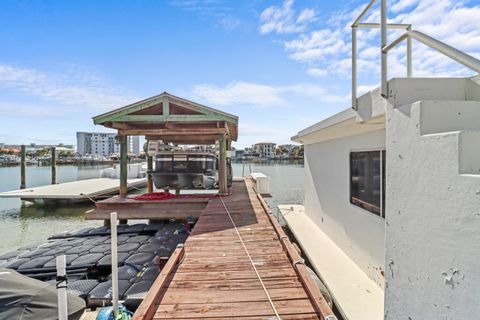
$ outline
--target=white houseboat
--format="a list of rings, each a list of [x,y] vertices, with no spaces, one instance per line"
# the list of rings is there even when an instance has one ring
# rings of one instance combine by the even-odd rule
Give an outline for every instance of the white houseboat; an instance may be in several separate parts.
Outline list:
[[[388,319],[480,319],[480,263],[478,257],[480,250],[480,77],[464,78],[411,78],[411,39],[416,40],[446,55],[476,72],[480,72],[480,61],[441,42],[411,29],[410,25],[388,25],[386,18],[386,0],[381,0],[381,24],[364,24],[360,21],[375,1],[371,2],[353,25],[352,80],[352,107],[299,132],[291,140],[304,144],[305,164],[305,205],[283,205],[279,207],[287,224],[315,270],[327,287],[339,311],[345,319],[363,320]],[[380,87],[357,98],[356,93],[356,28],[382,28],[382,83]],[[407,41],[408,77],[387,80],[387,52],[403,40]],[[386,42],[386,28],[406,28],[405,34],[390,44]]]

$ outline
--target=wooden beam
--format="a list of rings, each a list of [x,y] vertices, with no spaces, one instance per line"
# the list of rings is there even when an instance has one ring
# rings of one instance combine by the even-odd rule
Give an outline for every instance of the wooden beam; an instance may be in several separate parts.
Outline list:
[[[171,136],[182,135],[187,136],[192,135],[190,136],[207,135],[216,135],[225,133],[225,128],[200,128],[178,129],[143,129],[127,129],[126,130],[120,129],[119,132],[120,135],[135,135],[158,136]]]
[[[121,135],[117,138],[119,138],[120,148],[120,187],[119,192],[120,196],[126,197],[128,193],[127,178],[128,174],[128,170],[127,165],[128,167],[128,161],[127,157],[128,147],[127,142],[128,140],[126,135]]]
[[[125,123],[117,122],[112,122],[110,126],[111,127],[116,129],[120,129],[124,130],[128,129],[132,129],[134,128],[129,125]]]
[[[169,116],[170,113],[169,108],[169,101],[167,97],[163,97],[162,102],[162,106],[163,116]]]
[[[219,150],[220,154],[219,165],[219,194],[225,195],[228,194],[227,177],[226,151],[227,139],[225,134],[219,136]]]
[[[130,115],[123,115],[116,118],[112,119],[113,122],[134,122],[151,123],[174,122],[204,122],[227,121],[232,121],[228,117],[221,115],[214,114],[206,115],[174,115],[170,114],[166,115]]]
[[[146,219],[151,220],[185,220],[191,217],[195,218],[199,218],[203,210],[202,208],[194,209],[185,209],[187,208],[175,209],[163,208],[142,208],[120,209],[116,209],[118,219],[123,220],[133,220],[137,219],[142,220]],[[93,209],[85,212],[85,220],[109,220],[112,210],[108,209]]]

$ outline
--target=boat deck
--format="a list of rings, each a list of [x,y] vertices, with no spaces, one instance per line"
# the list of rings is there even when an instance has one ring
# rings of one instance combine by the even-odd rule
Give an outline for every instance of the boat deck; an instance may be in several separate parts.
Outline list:
[[[210,318],[223,319],[277,319],[275,309],[281,319],[324,319],[333,313],[308,275],[299,255],[274,219],[268,213],[268,207],[260,196],[256,194],[251,180],[245,180],[233,183],[231,195],[213,198],[205,208],[184,246],[176,249],[132,319],[206,319]]]

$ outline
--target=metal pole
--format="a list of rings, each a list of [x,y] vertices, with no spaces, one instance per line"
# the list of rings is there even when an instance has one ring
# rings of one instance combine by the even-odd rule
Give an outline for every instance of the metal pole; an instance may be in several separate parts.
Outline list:
[[[112,280],[112,302],[114,313],[114,319],[116,319],[118,315],[118,267],[117,244],[117,213],[112,211],[110,215],[111,229],[111,256],[112,274],[111,272]]]
[[[387,44],[387,0],[381,0],[381,49],[381,93],[384,98],[388,98],[388,73],[387,69],[388,65],[387,60],[387,52],[384,52],[383,49]]]
[[[25,145],[21,145],[21,182],[20,189],[25,189],[26,187],[26,149]]]
[[[411,37],[408,37],[407,40],[407,76],[408,78],[412,77],[412,41]],[[406,32],[411,31],[411,27],[408,27]]]
[[[351,78],[352,84],[352,109],[357,110],[357,28],[356,26],[352,26],[352,80]]]
[[[56,284],[57,289],[58,309],[58,316],[59,320],[68,320],[67,301],[67,291],[66,268],[66,255],[61,255],[56,257],[57,281],[57,286]]]
[[[56,184],[56,148],[57,147],[53,146],[51,148],[51,184]]]

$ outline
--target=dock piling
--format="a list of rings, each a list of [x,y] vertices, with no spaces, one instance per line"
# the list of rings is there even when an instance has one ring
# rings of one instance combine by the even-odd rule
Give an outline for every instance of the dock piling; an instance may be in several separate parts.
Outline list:
[[[26,187],[26,147],[25,145],[21,145],[21,182],[20,189],[25,189]]]
[[[228,194],[227,185],[227,165],[226,161],[227,151],[226,152],[227,146],[227,140],[225,134],[221,134],[219,138],[219,156],[220,154],[219,161],[219,194],[224,195]]]
[[[53,146],[51,148],[51,184],[56,184],[56,148],[57,147]]]

